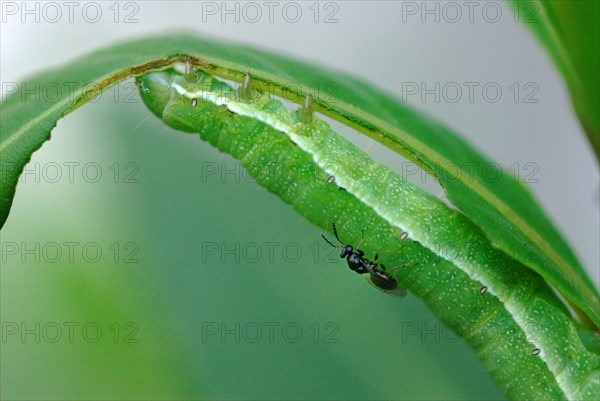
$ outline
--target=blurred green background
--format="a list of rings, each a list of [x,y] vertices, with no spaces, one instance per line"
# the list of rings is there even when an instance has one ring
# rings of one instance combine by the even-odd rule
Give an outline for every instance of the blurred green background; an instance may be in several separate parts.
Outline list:
[[[136,399],[493,400],[504,399],[471,350],[438,322],[414,295],[401,300],[381,294],[348,269],[321,240],[320,232],[272,194],[250,182],[234,160],[217,152],[194,136],[172,131],[145,110],[129,82],[118,87],[60,121],[49,142],[35,153],[16,195],[12,212],[1,232],[0,308],[2,327],[0,362],[0,398],[5,399]],[[105,17],[95,24],[80,20],[51,23],[12,16],[2,23],[0,71],[3,83],[19,82],[30,74],[131,36],[185,28],[278,51],[356,74],[404,98],[404,84],[497,83],[505,92],[500,102],[437,99],[410,95],[406,102],[439,118],[504,166],[517,166],[520,176],[532,173],[526,162],[537,167],[531,187],[583,260],[593,278],[598,281],[598,169],[571,108],[562,80],[541,47],[502,2],[480,2],[500,7],[503,16],[496,22],[485,21],[478,12],[471,23],[465,16],[456,23],[408,14],[403,6],[423,2],[322,2],[319,22],[313,21],[309,2],[302,2],[306,17],[294,24],[277,17],[273,23],[201,17],[203,2],[120,2],[120,23],[114,23],[110,2],[100,2]],[[398,169],[398,157],[344,130],[375,157]],[[537,84],[536,103],[515,102],[510,87],[516,82],[523,91],[527,83]],[[337,23],[322,24],[326,3],[337,5]],[[126,4],[137,4],[136,23],[123,24],[123,17],[135,9]],[[239,245],[239,259],[223,253]],[[416,181],[438,194],[430,179],[424,183]],[[216,243],[216,255],[205,252]]]
[[[2,395],[4,399],[319,399],[502,399],[469,347],[441,326],[417,298],[399,300],[376,291],[346,267],[321,240],[319,231],[276,197],[249,181],[233,159],[214,150],[194,136],[173,131],[148,114],[142,103],[115,104],[108,92],[96,103],[87,105],[61,122],[58,135],[34,156],[19,192],[9,221],[3,230],[2,305]],[[68,253],[68,242],[76,242],[72,258]],[[215,255],[205,248],[213,243],[219,248]],[[68,165],[73,165],[73,183],[69,182]],[[229,256],[225,249],[235,249],[237,243],[240,251]],[[56,171],[62,171],[61,181],[55,182]],[[67,325],[74,326],[72,343]],[[98,248],[103,254],[95,263]],[[31,254],[37,243],[40,252]],[[220,178],[226,167],[230,174]],[[96,182],[97,171],[103,176]]]

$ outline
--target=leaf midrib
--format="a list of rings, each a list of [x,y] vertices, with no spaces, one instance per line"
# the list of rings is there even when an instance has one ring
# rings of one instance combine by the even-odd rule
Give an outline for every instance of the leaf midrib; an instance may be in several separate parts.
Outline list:
[[[373,133],[366,127],[350,120],[347,116],[355,116],[381,129],[382,138],[398,152],[404,155],[419,165],[425,164],[413,155],[401,151],[402,144],[397,139],[403,140],[408,145],[439,165],[447,165],[450,161],[437,152],[406,132],[378,118],[359,109],[355,110],[348,104],[341,100],[335,109],[329,108],[315,99],[314,106],[324,114],[353,126],[359,131],[370,137],[374,137]],[[575,274],[568,263],[539,234],[497,197],[476,181],[470,180],[470,186],[466,183],[463,175],[447,170],[452,176],[479,195],[500,212],[547,255],[548,255],[577,286],[584,293],[587,300],[591,301],[594,306],[600,307],[600,302],[579,275]],[[139,75],[150,70],[163,69],[168,66],[185,60],[196,63],[203,69],[208,70],[215,75],[241,82],[248,67],[213,57],[203,57],[203,59],[193,55],[178,55],[167,58],[148,62],[134,67],[130,67],[99,79],[96,88],[103,88],[111,80],[115,84],[120,81],[112,79],[118,77],[122,80],[134,75]],[[0,144],[0,152],[4,152],[18,139],[25,135],[29,129],[37,124],[46,117],[62,107],[68,102],[68,97],[51,107],[46,111],[20,128]],[[253,78],[261,77],[268,82],[272,82],[277,89],[281,89],[279,85],[279,77],[265,71],[253,69]],[[93,89],[76,91],[79,96],[72,104],[77,105],[81,97]],[[310,93],[309,87],[303,84],[298,84],[304,95]],[[598,316],[592,312],[592,320],[598,326]],[[573,300],[573,302],[583,309],[588,310],[587,306]],[[77,107],[71,107],[62,114],[67,115]],[[557,287],[562,287],[561,282],[553,283]],[[283,91],[277,95],[285,97]],[[135,69],[140,74],[133,74]],[[205,60],[212,64],[208,66]],[[389,134],[395,134],[396,138]]]
[[[478,194],[489,203],[493,205],[527,237],[534,243],[559,266],[567,275],[596,307],[600,307],[600,302],[579,275],[575,274],[568,263],[537,232],[522,219],[505,203],[476,181],[470,180],[470,186],[466,183],[464,175],[448,170],[451,175]],[[338,117],[342,117],[343,121],[352,122],[337,110],[339,110],[358,117],[381,129],[383,137],[393,145],[402,145],[395,140],[385,133],[387,132],[395,134],[411,147],[440,165],[448,165],[450,161],[431,148],[402,130],[378,118],[359,110],[353,111],[350,105],[340,101],[336,109],[326,109],[320,108],[323,113],[339,121]],[[223,74],[221,69],[214,75],[220,75],[226,78],[239,80],[245,67],[237,64],[218,59],[206,58],[217,64],[230,65],[240,72],[232,74]],[[262,71],[253,70],[253,78],[262,74],[264,79],[277,83],[277,77],[269,73]],[[361,125],[353,124],[357,129],[369,137],[373,137],[370,131]],[[402,153],[408,158],[420,165],[423,163],[410,154]],[[305,94],[310,93],[309,89],[306,85],[300,84],[300,88]],[[593,319],[596,326],[598,325],[598,317],[594,314]],[[587,310],[587,305],[582,305],[574,301],[578,306]],[[313,105],[319,106],[317,98]],[[558,288],[560,283],[554,283]]]
[[[5,151],[18,139],[22,137],[20,136],[26,135],[29,129],[43,122],[44,119],[55,112],[57,110],[62,108],[65,104],[69,103],[69,99],[66,98],[58,102],[37,117],[31,120],[21,127],[6,139],[0,143],[0,153]],[[80,90],[77,92],[82,93],[82,91]],[[64,113],[68,112],[68,110]]]

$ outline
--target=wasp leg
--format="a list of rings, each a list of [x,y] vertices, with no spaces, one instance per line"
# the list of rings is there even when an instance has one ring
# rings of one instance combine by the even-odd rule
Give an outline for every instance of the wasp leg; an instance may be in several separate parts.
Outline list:
[[[403,268],[415,266],[419,264],[420,263],[413,263],[411,264],[407,264],[396,266],[389,270],[390,271],[391,271]]]

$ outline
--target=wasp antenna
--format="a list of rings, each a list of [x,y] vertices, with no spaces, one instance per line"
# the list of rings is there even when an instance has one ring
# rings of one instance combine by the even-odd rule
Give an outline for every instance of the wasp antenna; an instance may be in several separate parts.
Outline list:
[[[339,248],[340,246],[335,245],[330,241],[326,238],[324,234],[321,234],[322,238],[330,245],[335,248]]]
[[[335,236],[339,243],[343,245],[343,242],[340,240],[335,223],[332,223],[332,226],[333,232]]]

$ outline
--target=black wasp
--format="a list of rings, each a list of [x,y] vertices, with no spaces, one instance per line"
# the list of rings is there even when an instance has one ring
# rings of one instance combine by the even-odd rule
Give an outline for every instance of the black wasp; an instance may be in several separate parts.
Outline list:
[[[341,248],[340,257],[346,258],[349,268],[359,274],[364,274],[369,273],[371,281],[374,285],[386,291],[392,291],[397,295],[403,297],[407,294],[403,288],[399,287],[395,278],[389,274],[385,266],[380,263],[376,263],[378,257],[377,253],[372,261],[364,257],[364,252],[359,248],[364,238],[364,233],[356,249],[350,245],[345,245],[340,239],[338,235],[335,223],[332,223],[333,232],[340,245],[336,245],[327,239],[324,234],[320,234],[326,242],[333,247],[337,248]]]

